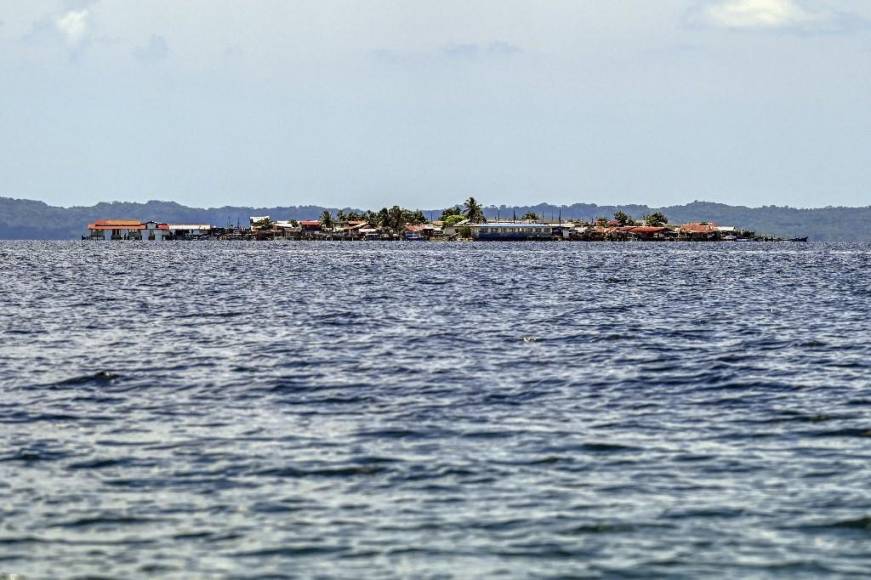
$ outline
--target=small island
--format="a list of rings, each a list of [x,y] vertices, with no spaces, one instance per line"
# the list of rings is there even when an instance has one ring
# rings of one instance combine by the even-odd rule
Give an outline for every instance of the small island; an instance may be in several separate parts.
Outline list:
[[[512,241],[647,241],[651,242],[684,241],[784,241],[778,237],[764,235],[733,225],[721,225],[707,221],[673,224],[659,211],[635,218],[620,210],[609,217],[604,216],[593,219],[577,219],[572,217],[547,220],[533,212],[490,220],[485,217],[483,207],[473,196],[463,204],[444,209],[438,219],[428,220],[422,211],[395,206],[377,211],[325,211],[318,220],[273,220],[271,216],[251,216],[247,225],[175,224],[129,219],[107,219],[88,224],[83,240],[316,240],[331,241]],[[807,238],[795,238],[790,241],[807,241]]]

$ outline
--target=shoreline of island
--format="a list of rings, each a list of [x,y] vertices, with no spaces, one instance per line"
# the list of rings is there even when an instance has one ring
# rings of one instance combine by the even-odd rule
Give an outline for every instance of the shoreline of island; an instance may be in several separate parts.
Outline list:
[[[250,216],[248,225],[228,225],[170,223],[124,219],[97,220],[87,225],[87,234],[82,236],[82,240],[247,240],[378,241],[619,241],[785,241],[785,238],[763,234],[733,225],[721,225],[707,220],[672,225],[665,215],[657,211],[636,219],[620,209],[610,217],[605,216],[587,220],[558,218],[547,221],[532,211],[503,220],[488,221],[481,205],[472,197],[463,204],[444,209],[437,220],[428,220],[421,210],[411,210],[395,206],[377,211],[338,211],[334,214],[326,209],[318,220],[273,220],[271,216]],[[789,241],[807,241],[807,237],[797,237]]]

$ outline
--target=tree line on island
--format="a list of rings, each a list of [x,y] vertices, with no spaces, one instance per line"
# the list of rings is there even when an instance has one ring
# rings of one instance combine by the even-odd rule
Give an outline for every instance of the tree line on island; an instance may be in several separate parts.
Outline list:
[[[319,219],[320,224],[326,229],[331,229],[341,223],[365,221],[375,227],[396,231],[400,231],[408,225],[417,225],[429,223],[423,211],[408,209],[395,205],[390,208],[385,207],[378,211],[337,210],[335,217],[330,210],[324,210]],[[442,210],[439,220],[443,225],[452,226],[462,222],[477,223],[487,223],[484,208],[474,197],[469,197],[462,205],[458,204]],[[605,225],[615,222],[621,226],[645,225],[650,226],[663,226],[668,224],[668,218],[659,210],[643,216],[640,221],[635,219],[623,211],[619,210],[614,213],[613,218],[599,217],[594,220],[595,225]],[[511,221],[538,222],[544,218],[533,211],[529,210],[518,217],[515,212]],[[265,222],[257,225],[265,228],[271,227],[271,223]]]
[[[395,205],[390,208],[385,207],[378,211],[337,210],[335,215],[329,210],[324,210],[318,220],[324,229],[329,230],[341,224],[352,222],[366,222],[374,227],[395,232],[399,232],[409,225],[421,225],[429,222],[422,210],[412,210]],[[453,225],[465,221],[472,223],[486,223],[483,206],[473,197],[469,197],[462,206],[458,205],[443,209],[439,219],[446,225]],[[258,229],[271,229],[275,222],[270,218],[264,218],[251,224]],[[534,213],[530,213],[521,219],[537,220],[538,218]],[[298,220],[291,220],[292,223],[298,223]]]

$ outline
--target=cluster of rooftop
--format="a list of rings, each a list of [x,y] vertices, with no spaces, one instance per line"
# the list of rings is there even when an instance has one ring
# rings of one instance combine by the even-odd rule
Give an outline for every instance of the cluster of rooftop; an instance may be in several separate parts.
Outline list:
[[[722,226],[709,222],[670,224],[665,216],[658,212],[644,217],[639,222],[619,210],[612,218],[598,218],[591,220],[543,220],[531,211],[517,219],[488,222],[480,205],[471,197],[463,207],[457,206],[444,210],[438,220],[427,220],[422,212],[404,209],[397,206],[377,212],[337,212],[336,216],[326,210],[318,220],[274,220],[269,216],[251,216],[246,227],[241,225],[221,227],[205,224],[172,224],[133,220],[101,220],[88,225],[88,234],[83,239],[146,240],[209,239],[238,240],[400,240],[417,241],[440,240],[562,240],[585,241],[717,241],[773,239],[731,226]]]

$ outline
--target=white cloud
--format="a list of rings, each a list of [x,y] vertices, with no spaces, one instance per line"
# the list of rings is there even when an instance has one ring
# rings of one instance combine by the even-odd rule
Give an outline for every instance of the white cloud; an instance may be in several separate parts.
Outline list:
[[[860,20],[847,14],[837,12],[819,3],[815,6],[810,3],[799,0],[711,0],[699,6],[690,14],[691,20],[697,24],[741,30],[787,30],[803,32],[834,32],[852,28],[851,24],[857,24]]]
[[[61,33],[68,44],[73,47],[79,46],[85,38],[87,34],[89,26],[89,10],[86,8],[81,10],[71,10],[56,18],[55,23],[57,30]]]
[[[740,28],[778,28],[788,26],[801,25],[815,20],[816,16],[789,0],[729,0],[707,8],[707,15],[713,22],[727,27]]]

